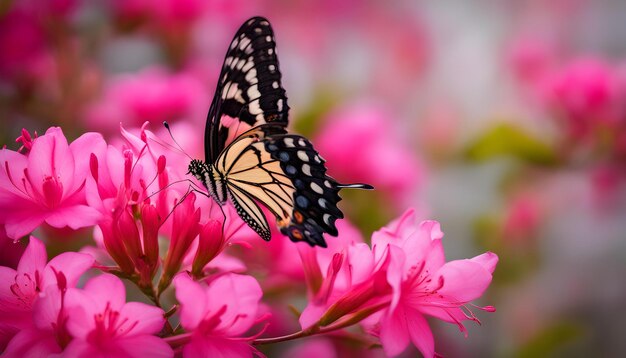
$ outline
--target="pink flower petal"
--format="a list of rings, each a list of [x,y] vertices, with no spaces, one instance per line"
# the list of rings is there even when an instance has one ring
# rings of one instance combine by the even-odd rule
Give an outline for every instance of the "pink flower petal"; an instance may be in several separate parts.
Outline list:
[[[380,323],[380,341],[383,346],[384,351],[387,356],[395,356],[403,352],[409,344],[409,335],[407,323],[405,316],[404,308],[402,306],[398,306],[396,310],[391,314],[386,315]]]
[[[327,305],[319,305],[314,302],[310,302],[305,308],[302,312],[299,318],[299,322],[302,329],[307,329],[318,321],[327,310]]]
[[[111,274],[103,274],[90,279],[86,284],[83,291],[93,300],[94,304],[100,311],[104,311],[105,307],[110,303],[110,308],[116,311],[120,311],[126,302],[126,293],[124,285],[119,278]]]
[[[226,305],[227,309],[221,317],[220,328],[226,331],[232,336],[237,336],[242,334],[249,329],[252,324],[256,321],[256,314],[259,302],[262,296],[262,291],[258,282],[253,277],[249,276],[234,274],[226,274],[218,278],[209,285],[208,291],[208,295],[211,299],[214,308],[219,309],[222,305]]]
[[[186,330],[195,330],[207,314],[209,309],[207,305],[209,301],[204,290],[200,284],[195,282],[185,273],[181,273],[174,278],[173,282],[176,292],[176,297],[181,306],[180,312],[181,316],[181,323]]]
[[[34,140],[33,145],[28,157],[28,172],[33,186],[39,193],[43,193],[43,184],[47,177],[53,176],[60,180],[63,186],[63,194],[67,195],[68,191],[73,187],[74,177],[74,158],[70,150],[66,139],[59,127],[50,127],[45,135],[41,136]]]
[[[165,322],[163,310],[157,307],[138,302],[127,302],[120,312],[120,316],[126,318],[130,321],[136,321],[136,324],[129,333],[133,335],[144,334],[156,334],[162,329]]]
[[[5,224],[5,228],[7,236],[14,239],[19,239],[30,233],[45,221],[48,213],[44,211],[38,206],[31,201],[22,200],[24,201],[15,202],[15,206],[13,206],[12,214],[10,218],[8,218]],[[25,206],[30,207],[30,210],[23,207]]]
[[[229,358],[238,358],[236,357],[247,358],[252,357],[255,350],[249,345],[241,341],[233,340],[217,337],[212,337],[209,339],[202,339],[199,337],[194,337],[190,343],[183,348],[183,357],[187,358],[200,357]]]
[[[56,342],[54,334],[52,330],[44,331],[34,328],[30,328],[21,331],[11,340],[3,354],[4,357],[48,357],[62,352],[62,350]]]
[[[162,339],[158,337],[149,335],[143,335],[139,337],[131,337],[118,340],[115,343],[119,350],[125,353],[127,357],[134,357],[139,358],[150,357],[165,358],[174,356],[174,352],[170,346]]]
[[[458,302],[465,303],[480,297],[492,281],[492,274],[482,265],[467,259],[452,261],[447,263],[441,268],[437,274],[439,277],[443,277],[444,283],[443,287],[439,290],[439,294],[452,298]],[[434,283],[439,280],[433,280]]]
[[[65,277],[68,287],[74,287],[81,275],[91,268],[95,261],[94,257],[88,254],[69,252],[65,252],[53,258],[47,265],[44,271],[43,281],[45,285],[56,283],[57,279],[55,272],[62,272]]]
[[[20,261],[18,265],[17,271],[20,273],[29,273],[33,275],[35,271],[39,271],[41,275],[47,262],[47,255],[45,247],[43,243],[38,239],[31,235],[29,244]]]
[[[419,313],[413,310],[406,310],[406,317],[408,332],[413,343],[420,351],[425,358],[434,357],[435,353],[434,348],[434,337],[426,319]]]
[[[28,164],[28,160],[26,156],[17,152],[6,149],[0,149],[0,206],[5,207],[9,206],[14,195],[21,197],[27,197],[19,190],[23,190],[21,183],[21,179],[23,176],[23,172]],[[7,166],[9,167],[9,172],[5,171]],[[14,187],[15,183],[18,187]]]
[[[94,208],[84,205],[74,205],[72,206],[60,207],[46,215],[45,221],[50,225],[57,228],[62,228],[66,226],[75,229],[95,225],[102,215],[99,211]]]
[[[72,153],[75,160],[75,168],[76,176],[80,178],[86,178],[89,174],[90,176],[89,169],[90,154],[93,153],[98,157],[102,157],[107,148],[107,146],[101,134],[89,132],[82,135],[70,144],[69,148]],[[79,185],[82,183],[76,183]]]
[[[471,259],[470,260],[477,263],[481,264],[488,272],[493,273],[497,264],[499,259],[497,255],[498,254],[496,254],[492,252],[487,252],[482,254]]]
[[[44,330],[51,330],[53,326],[57,324],[59,313],[61,309],[62,296],[60,290],[55,286],[49,286],[33,304],[33,320],[37,328]]]

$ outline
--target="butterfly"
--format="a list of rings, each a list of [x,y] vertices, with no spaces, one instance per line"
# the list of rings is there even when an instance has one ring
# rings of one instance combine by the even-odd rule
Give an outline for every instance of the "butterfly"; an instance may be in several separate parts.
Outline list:
[[[307,138],[287,132],[289,108],[285,91],[282,86],[273,30],[268,20],[261,17],[255,17],[246,21],[236,33],[227,51],[214,96],[208,114],[204,137],[205,141],[205,161],[194,159],[189,164],[189,173],[203,183],[211,197],[221,206],[230,200],[242,220],[262,238],[269,241],[271,236],[268,221],[258,203],[266,207],[275,217],[281,232],[295,242],[303,241],[313,246],[327,247],[323,233],[334,236],[338,234],[335,221],[344,216],[337,206],[340,199],[338,192],[343,188],[374,189],[368,184],[341,184],[326,174],[325,162]]]

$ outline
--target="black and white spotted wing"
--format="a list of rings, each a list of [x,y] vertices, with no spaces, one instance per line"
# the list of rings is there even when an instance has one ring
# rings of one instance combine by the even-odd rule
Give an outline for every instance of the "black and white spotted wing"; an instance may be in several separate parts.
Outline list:
[[[265,123],[274,123],[286,128],[288,121],[288,106],[285,91],[282,86],[273,30],[268,20],[261,17],[254,17],[245,22],[236,33],[227,51],[218,82],[216,91],[209,110],[205,132],[205,161],[213,164],[228,142],[235,138],[236,134]],[[231,117],[223,122],[224,116]]]
[[[304,241],[313,246],[327,247],[322,234],[337,235],[335,221],[344,216],[336,204],[341,200],[338,193],[341,188],[349,187],[371,189],[369,185],[359,184],[343,185],[326,175],[324,161],[306,138],[291,134],[276,134],[277,129],[272,125],[261,125],[242,135],[226,148],[216,161],[215,168],[222,176],[224,185],[237,211],[247,224],[266,240],[270,239],[270,230],[266,219],[256,202],[262,203],[274,214],[281,232],[289,237],[293,241]]]
[[[235,36],[226,55],[216,92],[209,111],[205,133],[205,162],[192,159],[188,171],[204,184],[212,198],[221,205],[230,200],[243,220],[265,240],[269,240],[271,235],[268,222],[259,205],[263,205],[273,214],[282,233],[289,236],[292,241],[304,241],[313,246],[327,247],[322,234],[337,235],[335,221],[344,216],[336,206],[340,199],[338,193],[341,188],[373,189],[368,184],[340,184],[326,174],[324,162],[308,140],[301,136],[287,133],[288,111],[287,99],[281,81],[272,28],[265,18],[255,17],[244,23]]]

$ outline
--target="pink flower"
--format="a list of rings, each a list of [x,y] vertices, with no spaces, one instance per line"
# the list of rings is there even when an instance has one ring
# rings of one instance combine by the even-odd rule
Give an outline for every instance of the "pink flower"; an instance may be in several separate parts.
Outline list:
[[[19,8],[12,8],[0,18],[0,54],[0,79],[14,81],[20,83],[48,77],[52,68],[50,50],[46,41],[46,36],[43,25],[39,22],[36,14]]]
[[[414,210],[408,210],[403,216],[386,227],[374,233],[372,237],[372,247],[376,257],[389,256],[389,268],[387,272],[387,280],[393,290],[390,306],[384,311],[377,326],[373,331],[378,334],[386,354],[390,356],[399,355],[411,341],[426,358],[435,356],[433,335],[424,316],[429,315],[458,325],[461,331],[465,332],[462,320],[478,321],[468,306],[470,301],[479,298],[489,285],[498,259],[496,255],[490,252],[469,259],[446,262],[441,241],[443,235],[437,222],[433,221],[425,221],[417,226]],[[494,307],[483,307],[487,311],[493,311]]]
[[[48,286],[41,294],[39,298],[33,303],[33,325],[19,331],[11,340],[4,353],[7,357],[43,357],[62,352],[72,338],[67,330],[67,321],[68,317],[64,305],[64,297],[68,287],[64,286],[65,282],[60,278],[57,285]]]
[[[525,35],[513,40],[512,45],[508,50],[507,59],[514,74],[522,83],[533,85],[550,71],[554,65],[556,54],[556,50],[554,45],[544,39],[540,39]]]
[[[340,181],[347,182],[361,181],[372,185],[378,190],[386,191],[397,199],[402,200],[414,192],[422,184],[423,168],[415,155],[407,145],[402,143],[401,138],[395,134],[391,125],[392,121],[392,115],[377,107],[360,105],[350,107],[344,108],[328,116],[315,141],[316,148],[327,161],[329,172]]]
[[[17,239],[31,232],[38,226],[45,222],[50,225],[57,228],[68,226],[73,229],[94,225],[99,216],[98,211],[85,205],[84,185],[89,168],[89,153],[98,152],[104,149],[104,142],[101,136],[95,133],[84,134],[69,145],[60,128],[52,127],[43,135],[34,139],[30,152],[25,155],[6,149],[0,150],[0,223],[4,223],[8,237]]]
[[[209,95],[204,85],[195,77],[191,74],[183,72],[179,73],[170,73],[160,68],[148,68],[136,74],[127,74],[116,77],[106,84],[103,95],[99,100],[88,107],[85,113],[85,119],[90,127],[109,132],[114,131],[120,122],[127,126],[138,126],[146,121],[160,125],[164,120],[171,121],[181,119],[197,119],[199,124],[201,119],[205,118]]]
[[[526,193],[517,194],[511,201],[507,210],[503,228],[505,240],[512,242],[519,241],[523,241],[531,237],[537,230],[541,222],[541,218],[543,217],[541,204],[538,199],[533,193],[526,192]]]
[[[94,259],[89,255],[70,252],[63,253],[52,259],[48,264],[45,248],[42,242],[31,235],[29,244],[20,261],[16,270],[6,267],[0,267],[0,330],[8,334],[4,337],[10,337],[18,331],[32,326],[33,308],[41,293],[45,291],[49,286],[56,286],[59,276],[63,277],[63,287],[73,287],[81,275],[92,266]]]
[[[626,113],[622,105],[626,95],[626,89],[624,81],[620,76],[617,70],[603,61],[592,58],[581,58],[575,60],[566,66],[546,77],[543,83],[544,99],[547,105],[558,117],[564,119],[570,135],[576,138],[587,136],[594,127],[600,124],[613,124],[622,121]]]
[[[137,20],[154,20],[162,26],[188,25],[203,14],[203,10],[207,6],[206,2],[199,0],[184,0],[180,1],[172,0],[168,0],[161,2],[155,2],[147,0],[117,0],[111,2],[112,8],[114,15],[121,19],[130,21]]]
[[[83,289],[69,289],[66,296],[66,305],[68,313],[68,329],[74,338],[63,352],[67,357],[82,356],[168,357],[173,357],[173,351],[165,341],[155,336],[162,328],[165,322],[164,313],[160,308],[137,302],[126,302],[126,295],[124,285],[120,279],[110,274],[103,274],[89,280]]]
[[[180,303],[180,318],[182,326],[190,333],[189,341],[183,348],[183,357],[217,356],[230,357],[249,357],[258,353],[255,348],[248,344],[254,337],[242,337],[258,320],[258,307],[263,292],[254,277],[234,274],[225,274],[218,277],[205,286],[193,281],[187,274],[181,273],[175,277],[176,298]]]
[[[199,222],[200,218],[200,209],[196,209],[194,205],[196,197],[194,193],[190,193],[184,200],[174,211],[173,216],[170,247],[169,248],[163,266],[163,275],[159,284],[159,292],[162,292],[170,283],[175,274],[178,273],[183,263],[184,258],[196,236],[200,233],[201,226]]]

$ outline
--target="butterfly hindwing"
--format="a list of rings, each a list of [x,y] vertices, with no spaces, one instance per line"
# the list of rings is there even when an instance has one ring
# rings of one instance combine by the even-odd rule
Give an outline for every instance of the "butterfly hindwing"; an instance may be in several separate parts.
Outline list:
[[[233,38],[226,55],[214,97],[209,111],[205,133],[205,158],[208,163],[213,163],[230,140],[238,133],[244,132],[248,129],[266,123],[274,123],[285,128],[288,122],[288,106],[285,91],[282,86],[273,30],[268,20],[261,17],[254,17],[244,23]],[[228,116],[233,120],[223,121],[223,116]]]
[[[289,220],[278,223],[282,233],[289,236],[292,241],[304,241],[313,246],[327,247],[322,234],[327,233],[333,236],[337,236],[336,220],[344,217],[336,205],[341,199],[338,194],[343,185],[338,183],[331,177],[326,175],[326,169],[322,158],[307,139],[298,135],[287,134],[270,136],[264,140],[265,147],[272,157],[279,161],[284,174],[290,179],[294,188],[293,197],[293,205]]]

